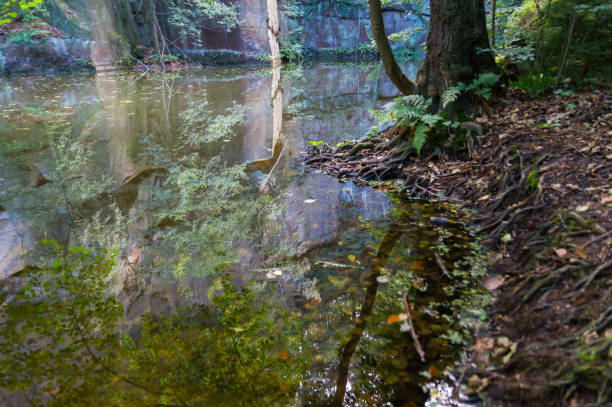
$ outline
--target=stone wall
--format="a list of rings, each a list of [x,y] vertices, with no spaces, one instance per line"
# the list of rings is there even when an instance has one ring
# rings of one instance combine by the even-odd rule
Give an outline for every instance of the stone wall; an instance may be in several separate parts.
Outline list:
[[[375,52],[366,46],[372,42],[367,3],[348,0],[328,2],[319,1],[303,6],[303,14],[298,18],[284,16],[287,0],[236,0],[240,24],[230,31],[215,28],[214,22],[202,21],[200,43],[182,38],[174,28],[160,17],[160,25],[174,53],[207,65],[216,65],[266,61],[271,53],[270,41],[280,36],[286,38],[292,35],[292,30],[298,27],[305,33],[303,40],[309,57],[313,59],[342,59],[343,55],[364,46],[369,57],[375,57]],[[0,73],[29,72],[68,71],[86,68],[107,69],[115,67],[120,63],[129,63],[132,55],[140,56],[141,46],[153,47],[153,39],[150,8],[152,3],[133,0],[54,0],[46,18],[47,22],[57,29],[52,37],[14,43],[0,37]],[[384,16],[387,32],[392,33],[423,24],[418,18],[400,9],[385,11]],[[275,2],[280,14],[279,29],[269,30],[269,2]],[[159,16],[167,15],[168,10],[162,0],[155,0],[155,6]],[[394,43],[394,46],[413,46],[424,39],[425,32],[413,40],[411,44]]]

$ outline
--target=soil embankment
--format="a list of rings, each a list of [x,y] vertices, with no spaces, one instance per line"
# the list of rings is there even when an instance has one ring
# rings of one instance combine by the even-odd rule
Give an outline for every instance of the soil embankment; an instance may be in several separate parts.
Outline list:
[[[489,273],[485,284],[493,293],[487,328],[480,332],[470,353],[473,364],[466,369],[463,381],[467,393],[476,394],[495,405],[563,406],[608,405],[612,402],[612,204],[612,94],[608,91],[590,91],[565,96],[555,95],[535,100],[527,100],[516,94],[493,107],[493,114],[475,119],[484,129],[471,160],[432,156],[390,167],[385,166],[385,149],[377,147],[389,142],[390,136],[372,140],[355,149],[349,146],[335,150],[320,146],[305,161],[310,165],[340,177],[359,180],[366,173],[370,180],[393,178],[392,185],[406,193],[437,199],[454,199],[476,212],[476,226],[491,251]]]

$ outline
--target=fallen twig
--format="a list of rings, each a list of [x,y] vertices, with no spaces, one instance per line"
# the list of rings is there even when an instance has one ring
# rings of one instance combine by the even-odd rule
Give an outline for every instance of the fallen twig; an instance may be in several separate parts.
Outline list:
[[[607,237],[608,236],[612,235],[612,230],[610,230],[592,239],[584,244],[579,248],[583,249],[587,248],[586,247],[603,239]]]
[[[403,299],[404,304],[406,312],[408,319],[407,319],[411,334],[415,344],[415,348],[422,362],[426,362],[425,354],[419,342],[417,333],[415,331],[410,311],[410,307],[407,300],[407,294],[404,294]]]
[[[435,253],[434,255],[437,263],[444,275],[448,277],[449,278],[451,278],[451,276],[444,264],[438,253]]]
[[[583,293],[588,287],[595,279],[600,272],[612,266],[612,260],[607,261],[609,262],[604,263],[599,266],[587,277],[579,282],[577,286],[580,290],[580,293]]]

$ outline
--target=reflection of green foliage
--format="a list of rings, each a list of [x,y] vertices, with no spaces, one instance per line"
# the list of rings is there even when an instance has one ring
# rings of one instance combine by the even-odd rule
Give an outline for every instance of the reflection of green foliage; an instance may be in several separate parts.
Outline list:
[[[55,250],[55,260],[28,275],[26,284],[12,301],[7,302],[0,312],[1,327],[0,352],[0,386],[13,391],[27,392],[36,405],[44,399],[47,406],[79,406],[89,402],[99,405],[132,406],[171,405],[194,406],[239,405],[268,406],[277,403],[289,403],[306,371],[311,354],[305,341],[303,324],[278,307],[255,296],[253,288],[236,288],[226,273],[217,274],[220,290],[209,307],[195,307],[171,316],[145,316],[138,337],[121,336],[118,327],[122,308],[117,300],[109,296],[105,283],[112,267],[112,261],[93,256],[82,248],[71,248],[66,255],[59,246]]]
[[[95,383],[104,383],[101,378],[107,375],[106,359],[114,356],[113,347],[117,345],[119,338],[114,328],[121,309],[117,301],[106,294],[106,280],[112,268],[112,260],[91,256],[87,250],[75,247],[65,254],[58,245],[54,251],[53,261],[30,273],[25,284],[13,301],[9,301],[0,310],[1,331],[0,346],[0,386],[13,391],[29,391],[36,387],[35,394],[30,396],[39,403],[46,393],[76,399],[82,396],[95,397],[95,391],[89,396],[83,391],[85,386],[91,386],[91,390],[95,390]]]
[[[9,184],[6,189],[7,194],[1,197],[5,206],[23,214],[37,229],[53,233],[50,223],[55,218],[58,208],[63,208],[68,212],[78,209],[86,202],[109,191],[113,186],[113,181],[109,176],[93,174],[90,170],[96,158],[92,146],[74,135],[70,116],[55,106],[46,103],[41,106],[22,106],[15,121],[32,126],[26,136],[17,137],[13,134],[2,131],[1,153],[10,154],[6,159],[12,167],[31,172],[30,165],[34,164],[45,169],[45,176],[51,181],[40,187],[34,187],[22,171],[16,172],[15,177],[24,177],[25,179]],[[100,235],[96,240],[105,241],[113,241]],[[14,196],[19,196],[19,202],[14,201]],[[84,219],[80,219],[78,223],[86,223]],[[77,239],[85,235],[76,234]],[[78,239],[76,243],[85,243]]]
[[[179,117],[183,123],[183,136],[192,147],[198,147],[205,143],[224,140],[231,137],[233,127],[244,122],[244,107],[240,105],[235,105],[230,108],[225,115],[211,115],[206,100],[200,100],[196,102],[192,102],[188,108],[180,113]]]
[[[205,276],[221,264],[228,264],[237,260],[233,246],[235,240],[245,235],[256,209],[253,204],[245,204],[251,195],[242,165],[228,165],[223,161],[218,145],[213,143],[230,137],[235,126],[244,120],[244,107],[236,105],[229,108],[226,115],[213,115],[208,108],[205,101],[197,101],[179,115],[183,122],[181,131],[173,141],[173,148],[168,148],[147,138],[143,142],[147,147],[146,155],[151,158],[154,165],[165,169],[168,173],[159,186],[153,186],[153,198],[145,204],[154,211],[154,229],[162,231],[164,238],[155,244],[154,252],[164,255],[160,267],[180,279],[196,275]],[[206,159],[200,154],[205,154],[211,158]]]

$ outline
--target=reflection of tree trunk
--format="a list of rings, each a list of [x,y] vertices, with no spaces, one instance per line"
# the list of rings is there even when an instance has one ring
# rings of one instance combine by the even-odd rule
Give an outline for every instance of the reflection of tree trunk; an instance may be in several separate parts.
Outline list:
[[[134,128],[130,113],[130,104],[126,103],[122,103],[122,98],[126,97],[127,91],[124,84],[120,84],[118,80],[111,76],[96,76],[96,85],[98,94],[102,96],[106,123],[102,125],[106,126],[105,133],[109,135],[110,165],[112,171],[116,182],[116,186],[119,187],[139,172],[138,166],[134,161],[130,152],[137,143],[137,132]]]
[[[416,93],[417,89],[416,85],[409,79],[404,74],[398,64],[394,56],[385,31],[383,18],[383,14],[380,0],[368,0],[371,26],[372,30],[385,71],[390,79],[401,92],[406,95]]]
[[[385,266],[388,259],[400,236],[402,227],[400,223],[394,223],[390,227],[381,243],[379,251],[374,259],[371,271],[366,281],[367,289],[357,322],[349,340],[345,346],[340,360],[336,391],[332,402],[332,406],[342,406],[345,394],[350,364],[353,355],[365,330],[370,315],[373,309],[378,287],[377,277],[380,276],[381,271]]]
[[[247,163],[246,168],[246,173],[260,171],[268,175],[261,185],[260,190],[264,191],[271,180],[273,170],[278,163],[283,151],[283,145],[281,140],[283,105],[283,92],[280,80],[281,78],[281,72],[280,65],[275,65],[273,72],[273,77],[271,89],[271,101],[273,109],[273,136],[272,157],[267,159],[257,160]]]

